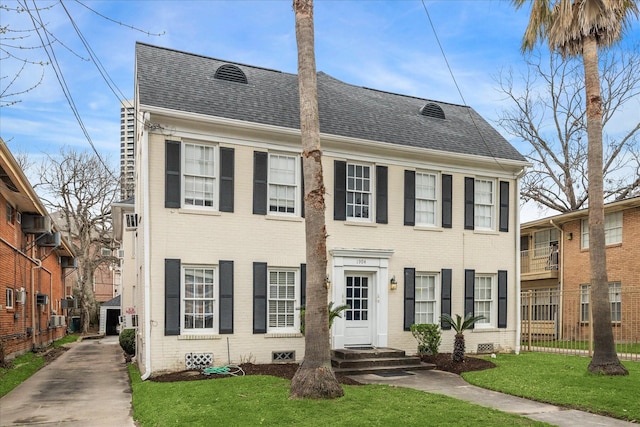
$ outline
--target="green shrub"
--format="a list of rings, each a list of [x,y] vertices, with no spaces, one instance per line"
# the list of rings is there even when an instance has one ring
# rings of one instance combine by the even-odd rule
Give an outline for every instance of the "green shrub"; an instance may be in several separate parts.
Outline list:
[[[135,337],[136,333],[135,329],[125,329],[120,333],[119,338],[119,344],[126,354],[131,355],[135,355]]]
[[[441,341],[441,335],[439,325],[435,324],[412,324],[410,329],[414,337],[418,342],[418,353],[421,355],[437,355]]]

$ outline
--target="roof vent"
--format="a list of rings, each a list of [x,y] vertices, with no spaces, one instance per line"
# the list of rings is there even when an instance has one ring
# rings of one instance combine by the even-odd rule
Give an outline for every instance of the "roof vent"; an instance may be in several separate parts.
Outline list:
[[[443,111],[441,107],[433,103],[426,103],[420,110],[420,114],[424,116],[437,118],[441,119],[445,119],[445,116]]]
[[[233,82],[247,84],[247,78],[243,71],[238,67],[234,65],[226,64],[221,66],[217,69],[215,73],[214,78]]]

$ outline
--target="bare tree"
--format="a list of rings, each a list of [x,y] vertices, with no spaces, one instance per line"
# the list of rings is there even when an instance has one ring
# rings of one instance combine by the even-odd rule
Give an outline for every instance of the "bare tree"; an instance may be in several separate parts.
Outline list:
[[[509,134],[528,143],[532,150],[526,156],[533,166],[523,177],[521,194],[524,201],[532,201],[558,212],[568,212],[584,208],[588,199],[587,160],[588,147],[584,73],[581,61],[570,57],[565,60],[556,52],[544,57],[540,50],[536,50],[532,55],[525,58],[526,72],[517,76],[510,71],[501,74],[498,78],[499,89],[511,103],[511,108],[502,112],[498,123]],[[637,48],[631,51],[625,51],[614,47],[604,51],[600,58],[602,97],[602,118],[604,146],[604,158],[603,175],[605,200],[616,201],[635,195],[640,191],[640,145],[637,138],[640,133],[640,120],[637,115],[631,115],[633,121],[624,123],[624,129],[619,128],[621,114],[630,108],[630,101],[637,99],[640,92],[640,52]]]
[[[117,261],[117,258],[103,254],[101,248],[112,246],[112,226],[110,213],[111,205],[118,197],[117,187],[118,179],[114,174],[96,154],[62,148],[58,156],[49,155],[40,167],[38,188],[39,195],[66,236],[75,251],[78,261],[78,281],[77,288],[80,296],[79,307],[82,313],[82,329],[84,333],[88,332],[91,310],[95,302],[92,285],[95,272],[101,266],[106,266]]]
[[[331,366],[329,324],[329,314],[327,308],[327,291],[325,284],[326,267],[327,263],[324,188],[320,139],[314,42],[313,0],[293,0],[295,16],[298,51],[298,74],[300,105],[300,120],[305,196],[306,259],[307,263],[307,297],[305,309],[305,358],[291,381],[290,398],[334,398],[343,396],[344,392],[337,380]]]

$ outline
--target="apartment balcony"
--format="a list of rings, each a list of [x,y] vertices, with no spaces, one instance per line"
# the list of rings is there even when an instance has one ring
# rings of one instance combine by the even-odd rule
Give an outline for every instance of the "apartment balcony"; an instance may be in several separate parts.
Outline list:
[[[558,278],[559,262],[559,255],[557,246],[550,246],[548,247],[538,248],[530,250],[525,250],[521,251],[521,281],[527,281],[549,279],[553,279]]]

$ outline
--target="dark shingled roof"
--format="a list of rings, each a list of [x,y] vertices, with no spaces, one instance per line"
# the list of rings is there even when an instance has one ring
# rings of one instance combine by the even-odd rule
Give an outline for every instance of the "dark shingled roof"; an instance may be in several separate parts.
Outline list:
[[[225,61],[141,43],[136,44],[136,60],[139,103],[145,106],[151,106],[295,129],[299,129],[299,104],[297,75],[263,68]],[[525,162],[524,157],[488,123],[470,107],[446,103],[350,85],[319,71],[318,86],[320,129],[323,134],[335,135],[456,153],[500,158]],[[214,78],[216,70],[224,64],[234,64],[246,75],[247,84],[221,80]],[[434,103],[443,109],[445,120],[420,114],[420,109],[427,103]]]

